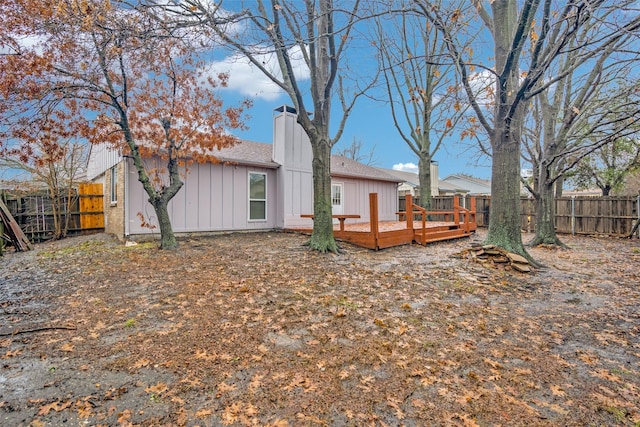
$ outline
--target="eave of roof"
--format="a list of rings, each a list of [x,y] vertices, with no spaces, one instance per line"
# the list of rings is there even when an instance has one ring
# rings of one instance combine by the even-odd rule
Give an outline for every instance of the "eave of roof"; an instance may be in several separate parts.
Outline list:
[[[377,168],[363,164],[343,156],[335,155],[331,155],[331,175],[337,177],[367,178],[366,179],[388,182],[400,183],[404,181]]]

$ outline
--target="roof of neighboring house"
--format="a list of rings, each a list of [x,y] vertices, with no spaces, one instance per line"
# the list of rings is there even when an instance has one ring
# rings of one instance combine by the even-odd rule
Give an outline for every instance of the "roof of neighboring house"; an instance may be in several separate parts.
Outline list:
[[[375,168],[392,176],[413,187],[419,187],[419,179],[418,174],[413,172],[401,171],[390,169]]]
[[[460,188],[460,186],[457,186],[451,182],[440,180],[438,184],[438,187],[440,192],[451,193],[465,193],[469,191],[468,189],[464,188]]]
[[[602,190],[599,188],[590,188],[592,189],[575,190],[577,189],[567,190],[563,190],[562,195],[563,197],[578,196],[595,196],[597,197],[602,196]]]
[[[397,178],[402,180],[404,183],[409,185],[414,188],[419,188],[419,179],[418,174],[413,172],[385,169],[377,168]],[[461,193],[465,193],[469,191],[467,188],[461,188],[453,183],[444,181],[438,179],[438,189],[440,192],[453,193],[451,192]]]
[[[452,184],[460,190],[465,190],[471,194],[490,194],[491,190],[491,181],[462,174],[454,174],[448,176],[441,181],[446,182]]]

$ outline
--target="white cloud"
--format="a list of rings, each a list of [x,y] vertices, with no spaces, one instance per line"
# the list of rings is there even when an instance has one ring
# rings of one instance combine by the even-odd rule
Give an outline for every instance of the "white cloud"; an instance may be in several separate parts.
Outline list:
[[[407,163],[402,163],[394,164],[392,168],[394,170],[407,172],[418,173],[419,169],[417,165],[411,162]]]
[[[283,94],[283,91],[245,57],[240,55],[233,55],[221,61],[213,61],[209,65],[215,73],[224,72],[229,72],[229,79],[227,89],[237,91],[246,96],[261,98],[270,101],[275,100]],[[294,70],[294,74],[299,81],[309,80],[310,75],[309,70],[302,56],[298,47],[294,47],[289,50],[289,55],[291,59]],[[268,52],[263,53],[257,53],[254,55],[257,60],[263,64],[265,68],[277,78],[281,79],[282,74],[279,68],[275,54]]]

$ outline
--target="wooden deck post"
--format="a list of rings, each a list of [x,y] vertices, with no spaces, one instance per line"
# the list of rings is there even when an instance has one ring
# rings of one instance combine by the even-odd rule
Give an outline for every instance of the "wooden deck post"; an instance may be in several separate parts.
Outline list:
[[[470,197],[469,218],[470,216],[469,221],[468,232],[470,232],[472,227],[471,226],[472,222],[474,226],[473,228],[474,230],[476,229],[475,225],[476,221],[476,200],[475,196]]]
[[[453,200],[454,204],[454,223],[459,226],[460,220],[460,211],[459,196],[455,195],[454,196]]]
[[[405,199],[405,210],[406,214],[405,215],[406,219],[407,229],[413,229],[413,204],[412,195],[410,194],[406,194]]]
[[[379,233],[379,227],[378,204],[378,200],[377,193],[369,193],[370,215],[370,230],[373,236],[375,249],[377,250],[379,247],[378,243]]]

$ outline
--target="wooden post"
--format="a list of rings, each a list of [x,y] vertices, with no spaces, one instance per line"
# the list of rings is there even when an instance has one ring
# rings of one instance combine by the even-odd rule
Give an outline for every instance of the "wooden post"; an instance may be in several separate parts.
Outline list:
[[[455,195],[453,200],[454,202],[454,223],[458,226],[460,221],[459,214],[460,216],[459,196]]]
[[[407,229],[413,229],[413,204],[412,195],[408,193],[405,197],[405,212],[406,212],[405,216]]]
[[[421,213],[421,224],[422,228],[421,239],[421,243],[424,247],[426,244],[426,214],[424,210]]]
[[[372,234],[374,241],[374,245],[376,250],[379,248],[378,243],[379,232],[378,215],[378,202],[377,193],[369,193],[370,215],[370,230]],[[410,200],[406,203],[408,204]]]
[[[477,207],[476,202],[476,197],[472,196],[470,200],[470,220],[473,225],[473,227],[474,231],[477,227],[476,221],[477,221],[476,211]]]

